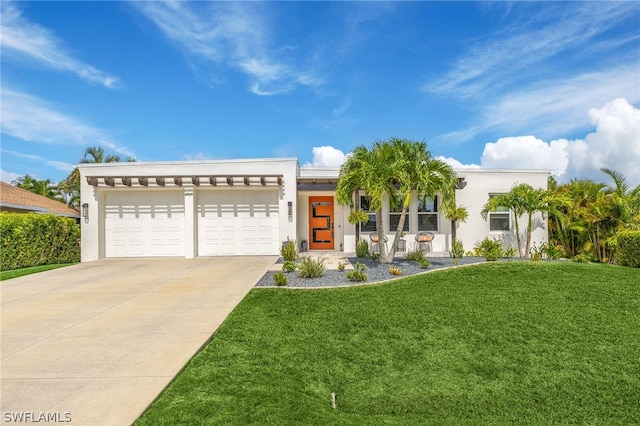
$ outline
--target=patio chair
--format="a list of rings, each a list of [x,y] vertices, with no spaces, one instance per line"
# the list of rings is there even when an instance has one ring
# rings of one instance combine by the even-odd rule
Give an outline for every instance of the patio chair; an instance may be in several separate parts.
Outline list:
[[[428,252],[432,251],[432,245],[431,243],[434,238],[434,234],[431,232],[423,232],[425,231],[416,233],[415,239],[418,250]]]
[[[378,243],[379,243],[378,239],[378,235],[377,232],[373,232],[369,234],[370,244],[370,252],[372,252],[379,251]],[[386,235],[384,237],[385,248],[388,250],[388,246],[387,243],[388,239]],[[378,250],[374,250],[374,246],[378,249]]]

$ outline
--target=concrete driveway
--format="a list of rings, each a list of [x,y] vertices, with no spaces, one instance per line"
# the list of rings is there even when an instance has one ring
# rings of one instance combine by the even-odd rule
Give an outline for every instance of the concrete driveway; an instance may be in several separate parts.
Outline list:
[[[208,339],[278,257],[225,257],[186,259],[112,259],[82,264],[1,282],[1,424],[30,420],[38,424],[57,421],[80,425],[128,425],[134,421]]]

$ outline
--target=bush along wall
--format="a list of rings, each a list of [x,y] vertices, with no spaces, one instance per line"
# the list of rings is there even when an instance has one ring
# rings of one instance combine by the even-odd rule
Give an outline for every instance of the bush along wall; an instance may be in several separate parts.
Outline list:
[[[615,255],[616,263],[623,266],[628,266],[638,268],[640,268],[640,231],[623,231],[618,234],[616,238],[617,240],[617,245]]]
[[[49,264],[72,263],[80,261],[80,248],[79,244],[80,228],[75,219],[46,214],[35,214],[7,213],[0,213],[0,267],[2,271]]]

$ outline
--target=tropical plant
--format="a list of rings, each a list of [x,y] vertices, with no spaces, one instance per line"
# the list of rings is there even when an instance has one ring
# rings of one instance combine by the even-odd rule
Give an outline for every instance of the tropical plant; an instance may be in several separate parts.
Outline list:
[[[464,249],[462,241],[454,241],[452,247],[450,251],[450,257],[455,259],[456,258],[462,258],[464,255]]]
[[[550,243],[562,246],[567,257],[572,257],[582,253],[601,262],[612,261],[616,247],[616,235],[623,230],[640,230],[640,185],[631,190],[625,178],[618,172],[606,168],[601,171],[611,178],[613,184],[596,183],[589,180],[573,180],[561,186],[553,185],[552,189],[570,201],[566,206],[558,206],[550,212],[549,221]]]
[[[418,249],[414,249],[409,251],[405,253],[405,259],[414,261],[418,261],[423,260],[425,256],[423,251]]]
[[[482,217],[486,220],[489,212],[494,211],[501,207],[507,208],[514,217],[515,231],[518,250],[520,257],[528,257],[531,244],[531,236],[533,229],[533,215],[537,212],[547,212],[556,205],[569,204],[568,200],[552,191],[541,189],[534,189],[530,184],[518,184],[516,183],[508,193],[501,194],[491,197],[484,206],[481,212]],[[520,217],[526,216],[525,242],[523,251],[522,237],[520,233]]]
[[[294,261],[287,260],[283,262],[282,270],[283,272],[288,273],[295,271],[297,267],[297,263]]]
[[[431,264],[431,262],[427,259],[421,259],[417,261],[418,266],[422,269],[427,269]]]
[[[474,251],[476,256],[485,257],[487,261],[495,261],[503,256],[502,243],[498,240],[492,240],[487,237],[474,246]]]
[[[54,200],[63,202],[65,201],[60,193],[59,188],[49,179],[39,180],[27,174],[12,181],[12,184],[19,188],[35,193]]]
[[[428,195],[432,196],[440,192],[446,205],[452,197],[457,178],[452,168],[442,161],[432,158],[425,143],[396,138],[383,141],[375,141],[371,149],[361,146],[355,149],[341,168],[336,193],[338,204],[354,207],[354,194],[361,190],[370,197],[370,206],[376,213],[376,230],[380,241],[384,241],[384,225],[382,213],[383,200],[387,199],[391,205],[397,205],[402,201],[402,209],[392,245],[388,256],[384,244],[378,244],[380,263],[390,263],[395,255],[402,232],[412,194]]]
[[[392,275],[397,276],[403,275],[402,274],[402,269],[398,267],[389,267],[389,271]]]
[[[468,213],[467,209],[463,206],[458,206],[452,205],[451,207],[445,210],[445,217],[450,220],[451,224],[451,235],[452,247],[456,245],[457,239],[457,226],[458,222],[465,223],[468,217]]]
[[[367,241],[365,240],[359,240],[356,244],[356,257],[361,258],[367,258],[369,255],[369,246]]]
[[[349,281],[356,282],[362,282],[367,280],[367,276],[365,272],[366,268],[365,264],[358,262],[355,263],[354,269],[347,272],[346,276]]]
[[[287,278],[284,273],[280,272],[276,272],[273,276],[274,281],[277,287],[278,286],[286,286],[288,282]]]
[[[287,241],[283,243],[283,244],[280,250],[280,255],[285,262],[287,261],[294,262],[298,259],[298,254],[296,245],[294,241]]]
[[[307,256],[302,258],[302,259],[298,265],[298,276],[301,278],[316,278],[321,276],[325,273],[325,268],[324,263],[325,259],[321,258],[317,258],[315,259],[310,256]]]
[[[120,162],[122,158],[117,155],[113,154],[109,154],[107,155],[102,147],[97,147],[89,147],[85,149],[84,155],[82,160],[80,160],[80,163],[105,163]],[[131,159],[134,161],[136,159]]]

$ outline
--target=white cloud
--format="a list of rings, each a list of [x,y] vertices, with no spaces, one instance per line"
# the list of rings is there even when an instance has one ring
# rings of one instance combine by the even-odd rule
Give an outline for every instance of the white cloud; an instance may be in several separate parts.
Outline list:
[[[256,95],[265,96],[289,92],[297,86],[315,87],[321,83],[320,79],[311,72],[300,70],[286,62],[281,53],[290,49],[271,49],[270,44],[271,32],[267,24],[266,17],[259,14],[260,5],[255,3],[215,2],[196,3],[192,2],[139,2],[135,4],[146,17],[159,27],[162,32],[184,50],[192,61],[202,63],[214,63],[221,68],[229,66],[246,74],[250,79],[249,90]]]
[[[2,133],[27,141],[55,144],[90,146],[102,145],[122,155],[135,157],[134,153],[109,137],[101,130],[83,123],[76,118],[57,111],[40,98],[28,94],[14,91],[3,86],[0,89],[0,129]]]
[[[517,132],[526,129],[536,129],[535,133],[541,137],[551,137],[555,135],[566,134],[589,125],[584,105],[602,105],[614,98],[625,97],[631,104],[640,101],[640,95],[638,73],[638,63],[606,71],[582,74],[569,79],[540,83],[535,87],[529,87],[522,90],[511,92],[497,100],[484,109],[482,130],[497,129],[507,132]]]
[[[99,84],[105,87],[113,89],[119,87],[119,81],[117,77],[108,74],[73,57],[56,37],[48,30],[34,23],[30,22],[22,16],[22,12],[10,1],[2,1],[0,24],[0,45],[3,58],[12,57],[21,60],[29,60],[37,62],[53,69],[74,73],[81,78],[95,84]]]
[[[24,158],[35,161],[39,163],[43,163],[65,172],[70,173],[76,165],[73,164],[52,160],[36,155],[29,154],[25,154],[13,151],[3,149],[2,152],[3,154],[7,154],[21,158]]]
[[[459,96],[464,98],[480,96],[485,97],[487,92],[499,90],[507,85],[527,80],[530,72],[541,73],[536,65],[571,49],[596,49],[605,50],[611,47],[611,42],[600,36],[637,12],[637,6],[631,2],[590,2],[566,4],[554,6],[548,5],[537,13],[526,6],[521,8],[527,15],[515,20],[518,24],[504,28],[473,43],[448,72],[440,78],[424,86],[428,92]]]
[[[480,168],[480,166],[476,164],[464,164],[452,157],[436,156],[435,158],[444,162],[449,165],[455,169],[476,168]]]
[[[604,178],[599,169],[606,167],[623,173],[631,185],[640,184],[640,109],[636,108],[625,99],[618,98],[597,109],[590,109],[589,115],[596,131],[588,134],[583,140],[572,140],[560,139],[547,142],[532,136],[513,137],[501,138],[494,143],[487,143],[481,158],[481,167],[496,168],[550,169],[554,175],[565,181],[572,178],[587,178],[600,181]]]
[[[345,162],[346,156],[342,151],[335,148],[331,146],[321,146],[319,147],[313,147],[312,151],[313,155],[312,163],[304,164],[316,167],[339,167]]]
[[[0,180],[6,183],[11,183],[21,176],[20,174],[12,172],[7,171],[3,169],[0,169]]]

